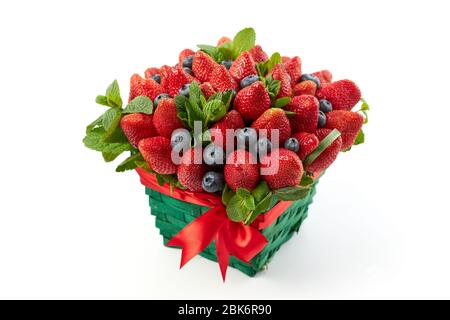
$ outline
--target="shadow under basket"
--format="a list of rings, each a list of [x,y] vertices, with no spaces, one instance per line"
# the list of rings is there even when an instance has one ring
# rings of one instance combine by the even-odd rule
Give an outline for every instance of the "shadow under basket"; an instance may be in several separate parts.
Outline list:
[[[308,208],[312,201],[316,191],[316,187],[318,180],[316,180],[305,198],[294,202],[277,218],[268,226],[260,231],[268,241],[267,245],[250,261],[250,265],[230,256],[229,266],[238,269],[249,276],[253,276],[258,272],[264,270],[281,246],[291,238],[294,233],[298,232],[301,225],[308,215]],[[165,244],[182,229],[191,222],[208,210],[209,208],[176,199],[146,187],[146,193],[149,197],[149,202],[151,210],[151,214],[156,217],[156,227],[159,229]],[[200,255],[210,260],[217,262],[215,244],[213,241],[209,246],[202,251]],[[275,200],[272,207],[278,202]]]

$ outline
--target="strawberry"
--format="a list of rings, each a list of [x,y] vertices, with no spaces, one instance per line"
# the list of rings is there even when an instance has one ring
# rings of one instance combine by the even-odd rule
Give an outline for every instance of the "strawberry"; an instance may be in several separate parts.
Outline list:
[[[225,43],[233,41],[229,38],[225,36],[224,36],[222,37],[218,40],[217,46],[220,46],[224,44]]]
[[[133,74],[130,80],[130,87],[129,102],[138,96],[146,96],[153,100],[160,94],[164,92],[162,86],[152,79],[145,79],[141,77],[141,76],[137,74]]]
[[[301,66],[301,59],[297,56],[285,62],[283,62],[286,70],[289,75],[290,75],[291,81],[291,85],[294,86],[300,79],[302,73]]]
[[[279,108],[271,108],[266,111],[250,126],[258,131],[262,129],[267,129],[267,137],[269,140],[272,138],[272,134],[271,130],[279,130],[279,145],[284,144],[285,140],[289,138],[291,134],[291,128],[289,120],[283,110]]]
[[[353,145],[354,141],[360,130],[364,122],[364,118],[361,114],[354,112],[342,110],[335,110],[337,111],[332,111],[326,114],[327,116],[326,128],[331,129],[336,129],[341,132],[342,142],[342,150],[348,149]]]
[[[261,169],[262,179],[267,182],[268,185],[271,190],[275,190],[286,187],[299,185],[303,174],[303,166],[301,161],[297,154],[292,151],[282,148],[276,149],[261,159]]]
[[[144,74],[146,79],[151,79],[155,74],[159,74],[160,72],[161,71],[157,68],[151,67],[152,68],[147,68],[145,72],[145,74]]]
[[[163,66],[160,70],[161,70],[161,84],[163,88],[165,93],[175,96],[179,93],[179,89],[185,84],[190,82],[190,80],[185,72],[180,68],[167,66]]]
[[[276,80],[280,81],[280,89],[277,98],[286,97],[290,97],[292,94],[292,90],[288,73],[287,73],[282,64],[278,64],[276,65],[275,65],[271,72],[273,79]]]
[[[225,117],[211,127],[210,132],[213,142],[217,145],[228,149],[228,146],[225,145],[226,137],[226,130],[229,129],[236,130],[244,127],[245,125],[244,121],[239,113],[235,110],[232,110],[226,114]]]
[[[314,96],[306,95],[299,96],[295,96],[285,108],[285,110],[297,113],[296,115],[289,118],[292,130],[293,133],[302,132],[306,132],[313,133],[317,128],[318,122],[319,102]]]
[[[220,92],[227,91],[225,90],[231,89],[235,90],[237,89],[237,85],[236,83],[228,71],[225,66],[217,64],[214,68],[211,75],[210,74],[209,80],[214,89]]]
[[[304,161],[309,154],[316,149],[319,143],[319,141],[317,137],[313,134],[304,132],[300,132],[293,135],[292,137],[297,139],[299,143],[300,147],[298,152],[297,153],[301,160]]]
[[[215,89],[213,87],[210,82],[205,82],[201,84],[200,83],[200,88],[206,99],[208,99],[208,98],[216,93]]]
[[[239,82],[244,78],[249,75],[256,75],[257,73],[255,66],[255,62],[249,52],[245,51],[239,55],[239,56],[233,63],[229,70],[229,71],[231,75],[235,81]]]
[[[179,66],[182,67],[183,65],[183,60],[186,58],[190,56],[194,56],[195,54],[195,52],[193,50],[189,49],[185,49],[180,52],[178,60]]]
[[[189,151],[185,152],[178,167],[177,172],[177,176],[180,183],[191,191],[194,192],[202,192],[202,179],[207,170],[206,166],[202,162],[202,149],[193,148]]]
[[[324,70],[313,73],[313,75],[319,78],[322,88],[328,85],[332,82],[332,75],[330,71],[328,70]]]
[[[138,145],[139,150],[147,163],[148,163],[151,169],[160,174],[174,174],[177,170],[177,166],[172,162],[171,155],[172,149],[170,140],[167,138],[158,136],[141,140]]]
[[[242,116],[245,120],[249,121],[253,121],[257,119],[264,111],[270,108],[270,98],[268,93],[264,85],[261,81],[257,81],[249,86],[239,91],[236,96],[234,102],[234,107]]]
[[[282,56],[281,59],[283,64],[287,63],[291,58],[287,56]]]
[[[242,149],[240,149],[233,152],[228,155],[224,170],[224,177],[227,184],[234,192],[239,188],[244,188],[251,191],[255,188],[259,181],[259,166],[256,161],[256,160],[252,154]]]
[[[194,56],[193,61],[192,70],[195,76],[200,82],[204,82],[209,81],[209,78],[212,72],[217,65],[217,64],[209,55],[202,51],[198,51]]]
[[[311,173],[320,172],[324,170],[330,166],[334,162],[338,155],[341,149],[342,145],[342,140],[340,136],[312,162],[312,163],[305,167],[306,171]],[[321,142],[332,130],[324,128],[316,130],[315,134]]]
[[[137,147],[140,140],[151,137],[156,136],[157,132],[153,124],[153,115],[149,115],[140,113],[134,113],[132,114],[128,114],[123,117],[120,122],[120,125],[125,135],[130,143],[135,147]]]
[[[269,59],[268,55],[264,51],[260,45],[257,45],[255,46],[249,50],[249,52],[253,58],[253,60],[257,63],[263,62]]]
[[[162,136],[167,138],[171,138],[172,132],[179,128],[183,128],[183,124],[178,117],[175,103],[174,99],[168,98],[161,100],[158,105],[154,113],[153,120],[154,125],[158,133]]]
[[[316,96],[320,99],[325,99],[331,102],[334,110],[345,110],[349,111],[359,102],[361,98],[361,94],[360,90],[355,83],[349,80],[341,80],[332,83],[322,88],[317,92]]]
[[[311,80],[305,80],[307,81],[303,81],[295,85],[293,89],[294,95],[295,96],[306,95],[310,95],[315,96],[317,88],[317,86],[315,82]]]

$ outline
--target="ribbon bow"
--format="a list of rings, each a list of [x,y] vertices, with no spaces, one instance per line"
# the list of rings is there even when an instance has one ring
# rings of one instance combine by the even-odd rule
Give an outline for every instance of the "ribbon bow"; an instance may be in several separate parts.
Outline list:
[[[229,262],[230,255],[231,255],[247,263],[263,249],[268,241],[255,227],[245,225],[241,222],[233,222],[227,216],[225,207],[219,197],[204,193],[195,193],[176,189],[171,192],[168,186],[160,186],[157,182],[155,177],[141,169],[137,169],[140,176],[142,184],[154,190],[177,199],[187,202],[212,208],[186,226],[167,243],[168,246],[177,246],[182,248],[182,254],[180,268],[205,249],[215,239],[217,257],[223,280],[225,281],[226,273]]]

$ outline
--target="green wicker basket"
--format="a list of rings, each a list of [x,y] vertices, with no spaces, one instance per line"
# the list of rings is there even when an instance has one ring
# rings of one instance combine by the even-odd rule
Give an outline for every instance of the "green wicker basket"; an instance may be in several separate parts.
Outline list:
[[[274,222],[267,227],[261,230],[268,242],[264,249],[253,258],[250,265],[231,256],[229,266],[237,269],[250,276],[254,276],[258,272],[262,270],[266,267],[280,247],[291,238],[294,232],[298,232],[301,225],[308,215],[308,207],[312,202],[318,180],[316,180],[310,190],[308,195],[304,199],[293,202]],[[151,210],[151,214],[156,217],[156,227],[159,228],[165,244],[182,229],[188,224],[208,210],[210,208],[186,202],[176,199],[146,187],[146,193],[149,197],[149,202]],[[215,246],[214,242],[200,253],[200,255],[210,260],[217,261]],[[275,200],[272,207],[278,202]]]

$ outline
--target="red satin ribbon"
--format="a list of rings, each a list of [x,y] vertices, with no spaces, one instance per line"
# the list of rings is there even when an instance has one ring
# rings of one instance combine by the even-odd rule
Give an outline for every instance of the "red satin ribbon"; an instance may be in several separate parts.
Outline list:
[[[160,186],[157,182],[156,177],[142,169],[136,169],[140,177],[141,182],[144,186],[176,199],[203,206],[212,208],[203,214],[186,226],[167,243],[167,245],[181,247],[182,253],[180,268],[201,252],[215,239],[216,245],[216,251],[223,280],[225,280],[230,255],[231,255],[247,263],[263,249],[268,242],[266,238],[258,231],[268,226],[276,219],[291,205],[291,201],[281,201],[268,212],[259,216],[251,226],[229,220],[226,213],[226,209],[219,196],[206,193],[194,193],[186,190],[182,190],[175,188],[172,193],[168,185]]]

